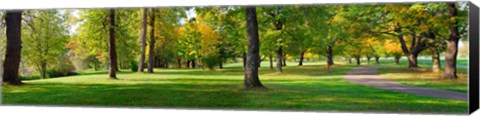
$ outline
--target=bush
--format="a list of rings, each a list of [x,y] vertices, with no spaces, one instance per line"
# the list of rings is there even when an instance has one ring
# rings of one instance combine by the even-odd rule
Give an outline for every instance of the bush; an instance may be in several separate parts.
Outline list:
[[[215,66],[219,65],[218,64],[218,60],[219,61],[218,57],[214,56],[207,56],[203,58],[203,65],[207,66],[210,70],[213,70]]]
[[[131,69],[134,73],[135,72],[138,70],[138,65],[136,61],[134,60],[130,60],[130,63]]]
[[[51,65],[52,68],[47,70],[47,76],[50,78],[66,76],[73,75],[77,74],[75,72],[74,74],[75,68],[75,67],[71,61],[67,58],[62,57],[57,59],[59,60]]]

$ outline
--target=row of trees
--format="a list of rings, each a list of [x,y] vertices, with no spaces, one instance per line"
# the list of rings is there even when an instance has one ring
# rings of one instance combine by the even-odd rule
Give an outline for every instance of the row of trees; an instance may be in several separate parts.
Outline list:
[[[327,67],[335,64],[334,59],[342,57],[349,60],[354,59],[359,66],[361,57],[366,57],[368,62],[373,58],[377,64],[380,57],[394,57],[397,64],[402,56],[408,57],[409,68],[418,68],[417,57],[421,54],[429,54],[432,58],[434,72],[440,70],[440,53],[445,52],[445,78],[457,79],[456,70],[456,61],[459,38],[465,38],[467,24],[466,19],[467,9],[465,3],[419,3],[415,4],[388,4],[354,5],[288,6],[240,7],[234,6],[177,8],[110,9],[52,10],[2,11],[3,20],[2,27],[6,27],[6,43],[4,81],[13,84],[19,84],[18,73],[21,53],[24,56],[21,61],[29,66],[34,67],[45,79],[48,75],[49,70],[61,70],[74,65],[78,69],[91,69],[97,70],[108,67],[110,78],[116,79],[116,72],[130,67],[133,71],[143,72],[145,67],[149,73],[154,73],[154,67],[203,68],[223,68],[223,63],[243,57],[245,72],[245,87],[250,88],[256,88],[261,86],[258,76],[258,68],[261,62],[268,59],[272,70],[274,70],[273,59],[276,63],[275,70],[281,73],[288,57],[300,60],[298,65],[302,65],[307,54],[314,54],[326,57]],[[194,12],[195,17],[186,17],[189,12]],[[74,26],[79,26],[72,32]]]

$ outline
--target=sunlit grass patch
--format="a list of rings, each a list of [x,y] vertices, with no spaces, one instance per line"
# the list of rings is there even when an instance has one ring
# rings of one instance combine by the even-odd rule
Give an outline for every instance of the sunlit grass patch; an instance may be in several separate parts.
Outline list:
[[[156,69],[154,74],[121,72],[117,75],[119,80],[109,80],[106,73],[90,74],[50,79],[23,81],[28,85],[22,86],[7,86],[3,88],[3,103],[7,104],[22,105],[30,104],[35,105],[89,106],[143,107],[167,108],[206,108],[262,110],[330,111],[349,112],[396,112],[461,113],[467,113],[467,102],[462,101],[434,98],[401,93],[353,84],[343,79],[344,74],[357,66],[339,63],[331,68],[331,72],[327,73],[323,64],[301,66],[301,67],[291,65],[284,67],[284,74],[279,74],[265,65],[260,68],[260,81],[269,89],[260,91],[243,89],[243,69],[239,67],[229,67],[212,71],[197,69]]]

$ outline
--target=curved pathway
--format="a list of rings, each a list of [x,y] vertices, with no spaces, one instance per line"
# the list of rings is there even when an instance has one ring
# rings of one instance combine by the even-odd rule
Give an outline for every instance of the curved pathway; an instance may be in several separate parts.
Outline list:
[[[368,86],[371,86],[376,88],[395,91],[395,92],[399,92],[419,95],[422,96],[426,96],[438,98],[444,98],[457,100],[468,101],[468,94],[466,93],[451,91],[434,89],[430,88],[411,86],[402,84],[385,78],[378,75],[378,71],[377,70],[378,66],[366,66],[362,67],[358,67],[351,70],[343,77],[348,81],[357,84]]]

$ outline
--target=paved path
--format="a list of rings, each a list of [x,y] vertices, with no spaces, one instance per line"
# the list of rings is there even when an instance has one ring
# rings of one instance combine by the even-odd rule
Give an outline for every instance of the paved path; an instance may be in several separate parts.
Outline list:
[[[353,83],[367,86],[371,86],[376,88],[395,91],[395,92],[399,92],[419,95],[422,96],[426,96],[438,98],[444,98],[457,100],[468,101],[468,94],[466,93],[451,91],[434,89],[430,88],[411,86],[405,85],[385,78],[378,75],[378,71],[377,70],[378,66],[367,66],[363,67],[358,67],[351,70],[343,77],[348,81],[349,81]]]

